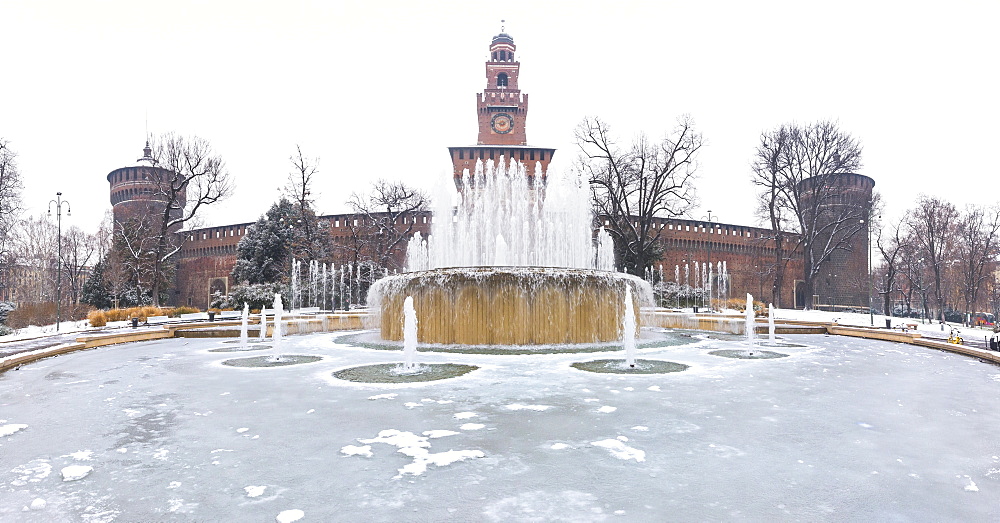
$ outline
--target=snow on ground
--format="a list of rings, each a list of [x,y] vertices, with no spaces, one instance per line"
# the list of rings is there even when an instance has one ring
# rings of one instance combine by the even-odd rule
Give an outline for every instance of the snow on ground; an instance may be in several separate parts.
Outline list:
[[[4,425],[0,425],[0,437],[4,437],[9,436],[24,429],[29,426],[25,424],[6,424]]]
[[[0,378],[0,422],[31,427],[0,440],[0,521],[132,521],[181,516],[191,520],[254,520],[264,513],[321,520],[598,521],[625,514],[623,520],[650,521],[669,513],[676,520],[1000,520],[1000,460],[989,428],[1000,426],[1000,376],[994,367],[966,357],[915,346],[833,336],[783,335],[783,339],[806,346],[783,349],[790,357],[772,360],[736,360],[709,355],[713,349],[739,347],[742,341],[679,337],[679,346],[639,349],[640,357],[689,364],[687,371],[664,375],[591,374],[569,367],[574,362],[614,358],[618,352],[517,356],[420,352],[419,362],[473,364],[481,368],[460,378],[413,384],[360,384],[333,379],[331,372],[348,367],[401,361],[401,352],[352,347],[324,334],[286,337],[286,353],[324,356],[320,362],[269,369],[236,369],[219,363],[246,355],[208,352],[223,345],[218,339],[164,340],[74,353],[33,363]],[[94,469],[82,479],[64,482],[58,472],[85,465]],[[29,508],[35,498],[48,501],[37,513]]]
[[[976,335],[989,337],[993,334],[992,329],[980,327],[966,327],[959,323],[944,323],[944,330],[938,321],[923,322],[918,318],[910,318],[892,317],[879,314],[872,315],[861,313],[834,312],[814,310],[780,309],[775,308],[774,315],[776,320],[795,320],[825,322],[836,322],[841,325],[865,327],[873,326],[880,328],[885,328],[885,320],[889,319],[893,328],[898,328],[904,324],[916,324],[917,332],[937,336],[947,336],[952,328],[956,328],[966,336]]]
[[[0,341],[11,341],[27,339],[58,333],[61,334],[77,332],[82,332],[90,330],[98,330],[99,328],[90,326],[89,320],[81,320],[77,321],[70,321],[60,322],[58,332],[55,323],[43,326],[37,326],[33,325],[17,329],[14,333],[7,336],[0,337]]]
[[[87,476],[93,471],[93,467],[81,465],[71,465],[61,469],[61,475],[64,481],[73,481],[85,478]]]

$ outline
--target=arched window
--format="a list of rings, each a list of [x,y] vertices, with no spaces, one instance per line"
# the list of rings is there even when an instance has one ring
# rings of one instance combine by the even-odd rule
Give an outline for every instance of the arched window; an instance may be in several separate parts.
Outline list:
[[[508,85],[508,75],[505,73],[501,73],[497,75],[496,86],[499,87],[507,87]]]

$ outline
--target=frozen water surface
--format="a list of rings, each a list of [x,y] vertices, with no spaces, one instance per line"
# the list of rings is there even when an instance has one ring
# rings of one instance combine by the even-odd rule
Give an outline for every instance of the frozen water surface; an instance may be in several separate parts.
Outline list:
[[[303,519],[320,521],[729,520],[1000,521],[1000,381],[997,367],[969,358],[912,346],[840,337],[788,336],[802,348],[781,348],[789,357],[765,360],[728,359],[710,355],[709,350],[742,349],[739,341],[696,338],[667,348],[638,348],[637,357],[689,365],[686,371],[656,375],[602,374],[575,370],[571,363],[624,356],[614,353],[519,355],[420,353],[421,363],[457,363],[480,367],[462,377],[414,384],[365,384],[333,379],[332,372],[353,366],[402,362],[402,352],[359,348],[335,343],[336,333],[286,337],[284,352],[323,357],[315,363],[275,368],[234,368],[220,364],[232,354],[208,352],[226,345],[216,339],[169,340],[123,345],[53,357],[0,375],[0,521],[254,521]]]

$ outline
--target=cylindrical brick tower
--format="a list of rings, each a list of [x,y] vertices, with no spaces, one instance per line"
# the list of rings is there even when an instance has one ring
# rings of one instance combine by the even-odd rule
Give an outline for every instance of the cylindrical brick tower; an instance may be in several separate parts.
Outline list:
[[[876,182],[869,177],[854,172],[807,178],[798,184],[802,209],[813,209],[812,200],[819,197],[822,201],[814,207],[817,215],[816,228],[819,233],[813,244],[813,250],[819,255],[825,245],[843,244],[844,248],[835,250],[821,266],[813,281],[812,296],[807,296],[800,281],[796,281],[796,305],[801,306],[808,303],[839,310],[869,306],[868,258],[869,254],[869,222],[873,188]],[[823,231],[835,229],[831,225],[837,221],[851,221],[838,227],[834,237]],[[818,182],[825,187],[817,187]],[[798,275],[797,280],[804,276]]]
[[[110,200],[113,207],[113,214],[117,226],[130,219],[139,218],[161,219],[167,203],[167,195],[173,176],[172,171],[157,167],[148,140],[143,151],[143,157],[137,160],[137,165],[113,170],[106,176],[110,186]],[[179,203],[181,208],[186,199],[183,188],[180,194]],[[171,215],[179,216],[183,209],[171,210]],[[177,226],[172,232],[176,232],[181,227]]]

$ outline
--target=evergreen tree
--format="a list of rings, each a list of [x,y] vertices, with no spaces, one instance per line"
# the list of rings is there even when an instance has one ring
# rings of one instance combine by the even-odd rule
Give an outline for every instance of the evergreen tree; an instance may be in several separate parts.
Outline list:
[[[110,288],[105,279],[104,274],[107,263],[106,258],[99,261],[94,267],[91,274],[83,286],[82,291],[81,301],[101,309],[107,309],[112,307],[111,294]]]
[[[275,203],[247,232],[239,242],[237,248],[237,261],[230,276],[239,284],[258,284],[279,282],[285,279],[290,268],[292,245],[295,238],[294,226],[298,215],[295,211],[294,205],[283,197],[279,202]]]

